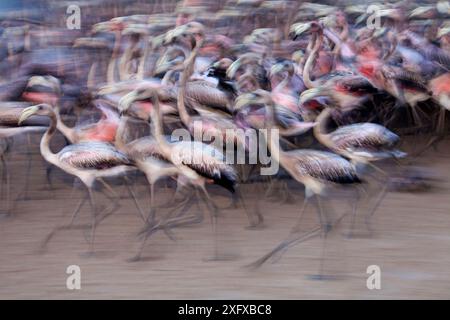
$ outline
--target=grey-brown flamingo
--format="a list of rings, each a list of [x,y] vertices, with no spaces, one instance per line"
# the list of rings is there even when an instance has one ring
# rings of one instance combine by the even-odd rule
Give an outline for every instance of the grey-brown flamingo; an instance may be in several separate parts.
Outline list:
[[[258,103],[266,106],[268,118],[268,130],[264,132],[266,136],[267,145],[272,157],[272,161],[276,161],[297,181],[305,186],[305,199],[301,210],[300,217],[301,218],[307,206],[309,200],[312,196],[316,197],[318,208],[318,215],[321,226],[305,234],[299,234],[296,229],[287,240],[284,241],[270,252],[251,265],[254,267],[258,267],[268,260],[275,254],[286,249],[294,243],[302,241],[315,235],[321,230],[325,241],[328,233],[338,221],[330,221],[330,217],[326,215],[322,208],[320,197],[324,195],[327,186],[331,184],[337,184],[348,185],[361,183],[355,168],[351,163],[342,157],[333,153],[308,149],[298,150],[284,151],[280,148],[278,139],[272,131],[273,125],[273,109],[274,103],[269,93],[264,91],[258,90],[249,96],[249,101],[253,103]],[[323,263],[321,264],[320,276],[322,274]]]
[[[98,142],[81,142],[77,144],[73,144],[65,147],[57,153],[53,153],[50,148],[50,142],[56,131],[57,127],[57,117],[52,107],[47,104],[39,104],[25,109],[20,116],[19,123],[21,123],[33,115],[39,115],[48,116],[51,121],[50,125],[41,139],[40,148],[41,154],[46,161],[59,168],[67,173],[80,179],[87,189],[85,197],[80,200],[72,216],[71,225],[85,202],[89,199],[92,211],[91,222],[90,252],[92,254],[98,215],[96,208],[96,204],[93,189],[95,181],[100,178],[113,177],[126,174],[128,172],[136,170],[126,155],[119,151],[112,145],[108,143]],[[45,244],[51,238],[56,230],[68,227],[62,227],[54,229],[46,239]]]
[[[1,186],[0,198],[4,199],[5,207],[3,208],[1,213],[6,215],[10,214],[12,208],[11,197],[11,187],[10,183],[11,179],[8,164],[6,158],[6,154],[10,147],[10,143],[9,139],[20,134],[27,134],[46,131],[47,127],[42,125],[46,122],[38,121],[29,121],[21,126],[18,126],[18,121],[22,112],[30,104],[18,103],[10,103],[2,103],[0,107],[0,165],[2,169],[2,179],[0,180]],[[26,177],[28,177],[31,166],[31,159],[29,159],[27,168]],[[28,183],[26,180],[25,185],[24,193],[26,193]]]
[[[158,143],[163,156],[174,164],[182,175],[187,178],[185,183],[193,187],[197,190],[201,192],[201,198],[205,203],[211,216],[214,236],[214,258],[218,259],[217,234],[217,217],[219,210],[212,200],[206,189],[206,183],[214,183],[234,193],[235,190],[237,175],[235,169],[230,165],[226,163],[225,158],[221,151],[211,146],[199,141],[182,141],[169,143],[164,136],[157,91],[153,90],[152,100],[153,106],[151,110],[151,118],[153,122],[152,131],[153,135]]]

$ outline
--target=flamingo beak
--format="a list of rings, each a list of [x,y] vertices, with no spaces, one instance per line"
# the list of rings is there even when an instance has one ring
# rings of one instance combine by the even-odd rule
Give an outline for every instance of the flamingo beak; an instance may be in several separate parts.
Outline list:
[[[241,65],[241,61],[239,59],[235,61],[234,61],[227,70],[226,73],[226,74],[229,79],[233,79]]]
[[[236,100],[233,108],[235,111],[240,110],[246,106],[251,103],[252,100],[250,96],[252,94],[243,94],[239,96],[238,97]]]
[[[277,74],[283,70],[283,65],[281,64],[276,64],[272,66],[270,71],[270,75],[268,76],[272,77]]]
[[[437,34],[437,38],[440,38],[446,35],[450,34],[450,27],[444,27],[446,28],[441,28],[439,29]]]
[[[25,108],[22,112],[18,121],[18,125],[20,125],[26,120],[33,115],[35,115],[39,110],[40,106],[42,106],[42,104],[38,104],[40,105],[36,105]]]
[[[310,29],[311,25],[310,23],[298,23],[291,26],[291,33],[295,35],[293,36],[296,38],[307,32]]]
[[[121,115],[126,112],[132,103],[136,100],[137,96],[136,92],[134,91],[131,92],[125,95],[120,99],[118,104],[118,108],[120,115]]]
[[[304,91],[300,96],[300,102],[299,100],[300,105],[303,105],[313,99],[323,94],[323,90],[320,88],[314,88]]]

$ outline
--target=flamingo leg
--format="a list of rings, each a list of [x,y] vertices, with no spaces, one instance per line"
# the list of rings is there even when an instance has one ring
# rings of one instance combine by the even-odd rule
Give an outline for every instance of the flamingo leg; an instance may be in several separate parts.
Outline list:
[[[204,185],[200,188],[204,196],[205,197],[201,197],[201,198],[204,202],[210,214],[212,228],[214,247],[213,251],[214,253],[212,258],[206,260],[214,260],[212,261],[223,260],[219,258],[218,241],[218,235],[217,224],[219,212],[219,208],[215,205],[206,189]]]
[[[360,201],[362,194],[367,195],[365,191],[362,187],[358,186],[356,186],[356,198],[353,204],[352,205],[352,209],[350,226],[350,230],[347,236],[349,238],[353,237],[353,233],[355,228],[356,223],[357,211],[357,206]]]
[[[193,220],[191,218],[189,222],[186,218],[177,218],[170,219],[171,215],[173,215],[174,209],[163,219],[156,223],[154,219],[150,220],[147,227],[143,230],[140,234],[144,235],[144,238],[141,243],[138,251],[135,256],[127,260],[130,262],[135,262],[141,260],[143,250],[145,247],[148,240],[157,230],[170,228],[177,227],[184,225],[198,222],[198,218]],[[195,201],[191,198],[186,201],[182,210],[183,213],[189,209]]]
[[[91,255],[94,251],[94,248],[95,234],[97,222],[97,216],[96,203],[94,193],[91,187],[90,186],[86,188],[88,188],[89,200],[91,207],[91,228],[90,243],[90,247],[89,252]]]
[[[150,197],[150,207],[149,214],[146,220],[148,222],[146,223],[154,221],[156,215],[156,211],[154,203],[154,183],[150,183],[149,185]]]
[[[31,145],[31,139],[30,134],[32,133],[27,133],[27,149],[26,153],[27,157],[27,165],[25,177],[24,187],[21,193],[16,199],[17,200],[28,200],[29,198],[29,194],[28,196],[29,190],[29,185],[30,185],[29,181],[31,169],[32,158],[32,154],[30,150]]]
[[[79,212],[87,200],[89,195],[87,191],[86,190],[84,197],[80,198],[80,199],[73,212],[71,215],[70,221],[67,224],[55,227],[44,239],[41,244],[41,250],[45,249],[47,245],[53,237],[58,231],[72,229],[73,225],[74,222]],[[84,226],[78,226],[83,228],[86,226],[82,225]]]
[[[296,233],[296,232],[300,232],[301,222],[302,218],[307,207],[309,198],[305,195],[305,196],[302,207],[300,211],[300,212],[297,224],[294,227],[291,232]]]
[[[288,238],[283,241],[272,250],[259,259],[252,263],[246,266],[252,269],[258,268],[270,259],[276,254],[280,252],[280,251],[284,251],[288,248],[302,242],[314,237],[318,235],[321,230],[321,226],[316,227],[309,231],[304,233],[291,233]]]
[[[331,254],[335,255],[337,251],[336,247],[332,250],[326,250],[330,248],[328,248],[329,244],[336,245],[337,243],[336,239],[330,240],[331,234],[344,215],[334,221],[331,220],[329,216],[325,211],[321,200],[319,195],[316,194],[317,206],[317,210],[321,226],[321,232],[323,240],[321,250],[321,255],[319,269],[319,274],[310,276],[311,279],[316,280],[327,280],[336,278],[334,275],[325,273],[325,258],[331,259],[328,256],[327,251]]]
[[[382,188],[380,192],[377,197],[373,206],[367,215],[365,219],[366,226],[370,233],[373,233],[373,231],[370,225],[370,220],[371,218],[374,214],[383,200],[387,193],[388,186],[386,183]]]
[[[119,198],[118,194],[114,191],[110,185],[102,178],[97,178],[97,182],[98,180],[112,196],[116,198]],[[128,183],[128,180],[125,176],[125,179]]]
[[[437,127],[435,133],[435,135],[431,137],[424,148],[415,154],[415,156],[419,156],[421,155],[431,147],[433,147],[437,150],[437,143],[443,139],[444,137],[445,127],[445,123],[446,109],[445,109],[441,107],[439,112],[438,119]]]
[[[241,188],[237,187],[235,189],[235,194],[234,196],[236,199],[242,206],[247,216],[250,225],[245,229],[258,229],[262,227],[263,226],[264,218],[260,212],[259,207],[255,204],[254,215],[251,214],[246,205],[240,189]],[[257,220],[258,221],[254,222],[254,218],[256,216]]]
[[[130,183],[129,179],[126,177],[124,178],[127,186],[128,191],[130,195],[133,200],[136,207],[139,213],[141,219],[145,222],[147,218],[146,218],[144,213],[141,207],[140,206],[135,194]]]
[[[3,155],[1,158],[2,160],[4,170],[6,187],[6,195],[7,213],[9,214],[11,210],[11,192],[10,175],[8,165],[6,160]]]
[[[47,163],[46,164],[46,178],[47,184],[49,188],[50,191],[54,190],[52,180],[51,175],[53,171],[53,166]]]
[[[6,206],[5,211],[5,215],[9,215],[11,210],[10,189],[10,177],[8,168],[7,163],[3,154],[1,156],[0,154],[0,158],[2,165],[2,182],[1,187],[0,198],[3,198],[4,194],[5,193],[6,193],[5,200]],[[4,182],[6,184],[3,184],[3,180]]]

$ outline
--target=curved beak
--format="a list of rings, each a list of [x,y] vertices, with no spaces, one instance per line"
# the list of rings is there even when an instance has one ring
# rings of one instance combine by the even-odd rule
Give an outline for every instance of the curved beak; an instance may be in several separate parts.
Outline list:
[[[125,95],[119,100],[118,107],[119,113],[121,114],[125,113],[133,102],[136,101],[137,97],[137,93],[134,91],[132,91]]]
[[[174,68],[175,64],[176,66],[178,62],[179,63],[181,64],[183,61],[179,58],[175,58],[174,60],[170,60],[164,59],[164,60],[157,63],[154,70],[154,75],[157,75],[168,71]]]
[[[217,61],[211,65],[210,68],[216,69],[220,67],[220,61]]]
[[[302,105],[319,96],[323,95],[323,90],[320,88],[310,88],[312,89],[305,90],[300,96],[300,105]]]
[[[41,104],[37,105],[36,105],[25,108],[22,112],[18,121],[18,125],[20,125],[26,120],[30,117],[38,112],[39,108],[40,105],[41,107]]]
[[[238,59],[232,63],[229,67],[226,72],[226,74],[229,79],[233,79],[236,73],[240,67],[241,66],[241,62],[240,59]]]
[[[250,93],[246,93],[241,95],[236,98],[233,110],[236,111],[241,109],[250,103],[252,98]]]
[[[78,47],[93,47],[91,48],[97,47],[97,48],[105,46],[105,42],[100,40],[93,37],[80,37],[82,38],[77,38],[74,42],[73,47],[77,48]]]
[[[180,26],[166,32],[165,36],[163,40],[163,45],[168,45],[173,43],[177,38],[179,36],[188,29],[184,26],[185,25],[181,26]]]
[[[300,36],[305,33],[310,29],[311,25],[311,23],[295,23],[297,24],[293,24],[290,29],[290,33],[294,35],[294,39]]]
[[[276,64],[272,66],[270,71],[269,76],[272,77],[277,74],[283,70],[283,65],[281,64]]]
[[[450,34],[450,27],[446,27],[444,28],[440,28],[437,33],[437,38],[441,38],[442,37]]]
[[[235,111],[240,110],[247,106],[247,105],[260,103],[260,101],[257,101],[257,98],[254,93],[245,93],[238,96],[235,101],[234,108]]]
[[[45,77],[41,76],[32,76],[29,80],[26,87],[28,88],[40,85],[41,86],[47,87],[49,86],[49,82]]]
[[[409,15],[409,19],[419,17],[427,13],[427,11],[433,10],[435,8],[432,6],[425,6],[421,7],[417,7],[413,10],[412,11]]]

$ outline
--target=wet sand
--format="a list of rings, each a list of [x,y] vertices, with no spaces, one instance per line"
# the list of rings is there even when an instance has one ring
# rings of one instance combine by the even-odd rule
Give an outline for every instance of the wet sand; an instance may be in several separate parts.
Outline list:
[[[303,199],[302,187],[295,188],[295,203],[282,203],[264,198],[254,185],[243,186],[243,191],[250,204],[258,199],[266,221],[266,228],[259,230],[246,230],[247,218],[242,208],[225,210],[219,220],[219,241],[221,253],[233,258],[226,261],[206,261],[212,254],[213,238],[208,216],[201,224],[174,230],[176,241],[171,240],[161,231],[152,237],[144,252],[144,261],[131,263],[126,260],[134,255],[139,245],[137,233],[143,225],[130,198],[120,199],[120,208],[98,226],[95,244],[95,254],[90,257],[84,256],[88,249],[83,230],[77,229],[61,232],[50,242],[45,252],[39,252],[41,242],[54,226],[68,221],[80,195],[80,189],[72,193],[71,179],[56,169],[53,173],[54,190],[49,191],[45,180],[45,165],[37,150],[38,137],[34,137],[29,199],[16,202],[13,216],[0,218],[0,299],[30,298],[35,299],[84,299],[89,298],[142,299],[339,299],[450,298],[450,199],[450,164],[444,152],[450,145],[449,139],[441,144],[438,151],[430,150],[413,163],[430,167],[441,178],[430,191],[417,193],[389,192],[372,220],[373,237],[345,238],[348,222],[346,218],[330,238],[327,254],[329,261],[327,267],[343,277],[325,281],[312,280],[307,276],[318,272],[323,240],[317,237],[290,249],[275,263],[267,263],[255,271],[244,267],[263,255],[285,238],[297,219]],[[23,189],[26,164],[25,140],[19,137],[8,158],[12,168],[14,197]],[[70,265],[79,265],[81,269],[81,290],[67,290],[66,285],[66,268]],[[368,290],[366,268],[370,265],[379,265],[381,269],[381,290]],[[332,203],[336,212],[348,211],[351,198],[346,194],[337,194]],[[310,205],[302,225],[305,230],[317,226],[317,220],[314,207]],[[172,198],[173,189],[159,187],[157,193],[157,202],[162,203]],[[147,201],[147,189],[141,178],[135,186],[142,205]],[[89,222],[89,205],[81,210],[78,222]],[[214,198],[223,207],[230,201],[223,196],[215,194]],[[121,194],[126,194],[122,185],[113,188]],[[100,207],[108,203],[99,196]],[[195,205],[191,210],[199,210]]]

